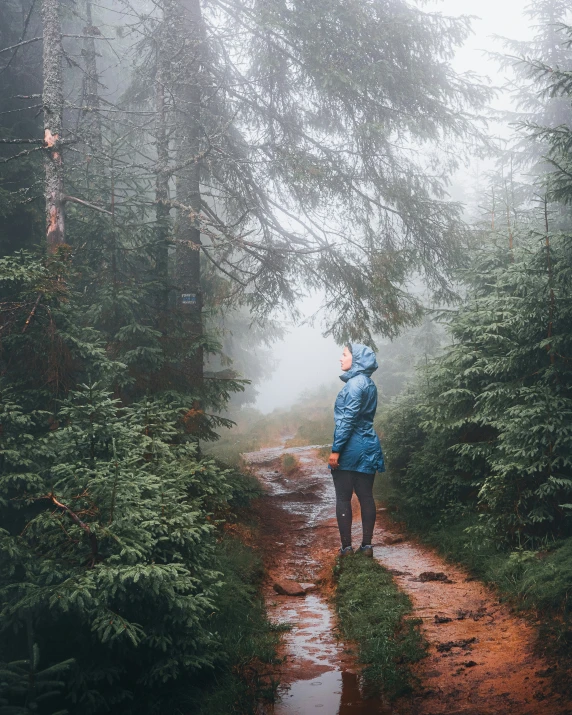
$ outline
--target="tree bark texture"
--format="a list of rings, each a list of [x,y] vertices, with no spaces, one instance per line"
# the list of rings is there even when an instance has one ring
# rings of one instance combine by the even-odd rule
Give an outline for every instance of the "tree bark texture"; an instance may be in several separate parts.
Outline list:
[[[61,28],[59,13],[59,0],[43,0],[42,5],[43,35],[43,93],[45,164],[45,188],[47,232],[46,232],[48,252],[53,253],[65,240],[64,188],[63,175],[64,169],[62,153],[63,93],[62,61],[63,55]]]
[[[167,204],[169,197],[169,147],[166,127],[167,121],[167,111],[165,97],[165,85],[168,74],[167,60],[165,56],[170,47],[166,37],[160,37],[157,52],[157,69],[155,93],[155,107],[157,115],[155,131],[156,139],[157,163],[157,171],[155,188],[156,206],[156,270],[158,282],[161,286],[158,298],[158,306],[160,311],[166,313],[169,305],[169,260],[170,208]]]
[[[177,203],[190,207],[190,211],[179,210],[177,224],[177,250],[176,259],[179,308],[184,313],[185,321],[192,336],[198,343],[202,335],[202,302],[200,266],[201,238],[198,218],[201,211],[201,162],[191,160],[200,155],[202,134],[201,123],[201,68],[205,42],[202,24],[200,0],[178,0],[178,21],[183,32],[183,62],[180,68],[176,97],[177,133],[177,164],[184,167],[177,173],[176,188]],[[203,349],[198,345],[192,360],[187,360],[185,371],[192,382],[201,381],[203,374]]]
[[[99,80],[98,75],[95,42],[94,37],[100,35],[99,29],[93,25],[92,15],[91,0],[86,0],[86,19],[87,25],[84,29],[83,51],[85,66],[85,72],[84,76],[82,106],[87,108],[82,112],[82,122],[85,135],[85,140],[89,147],[96,151],[102,147],[102,134],[98,86]]]

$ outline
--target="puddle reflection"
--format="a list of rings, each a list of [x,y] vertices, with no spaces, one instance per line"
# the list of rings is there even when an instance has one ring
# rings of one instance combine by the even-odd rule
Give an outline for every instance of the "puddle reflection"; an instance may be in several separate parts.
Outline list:
[[[329,671],[313,679],[296,681],[280,692],[281,700],[275,707],[274,711],[275,715],[307,715],[318,712],[322,715],[390,715],[394,712],[377,698],[364,700],[360,691],[358,678],[355,673],[344,671]]]

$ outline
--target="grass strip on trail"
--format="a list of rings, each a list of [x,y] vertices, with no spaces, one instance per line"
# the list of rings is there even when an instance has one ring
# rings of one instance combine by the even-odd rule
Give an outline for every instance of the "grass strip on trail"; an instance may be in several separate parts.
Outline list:
[[[407,595],[398,589],[390,573],[375,560],[358,554],[338,560],[334,572],[338,584],[334,599],[343,638],[358,644],[358,660],[364,665],[363,675],[367,694],[382,693],[392,699],[410,692],[414,680],[410,665],[425,656],[426,647],[418,628],[421,620],[408,618],[412,611],[411,603]]]

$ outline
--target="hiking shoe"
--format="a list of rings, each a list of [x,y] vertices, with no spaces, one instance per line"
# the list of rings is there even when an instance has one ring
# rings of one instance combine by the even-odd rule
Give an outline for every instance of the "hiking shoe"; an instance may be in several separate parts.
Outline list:
[[[344,548],[340,548],[338,554],[341,557],[352,555],[354,552],[353,548],[350,544],[350,546]]]
[[[372,545],[363,545],[359,547],[358,552],[359,553],[363,554],[365,556],[373,558],[373,549]]]

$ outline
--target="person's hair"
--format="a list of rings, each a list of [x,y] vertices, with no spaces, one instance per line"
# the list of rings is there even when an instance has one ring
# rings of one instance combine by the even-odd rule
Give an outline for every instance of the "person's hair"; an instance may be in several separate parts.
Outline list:
[[[346,346],[351,354],[353,354],[352,345],[351,343],[347,343]]]

